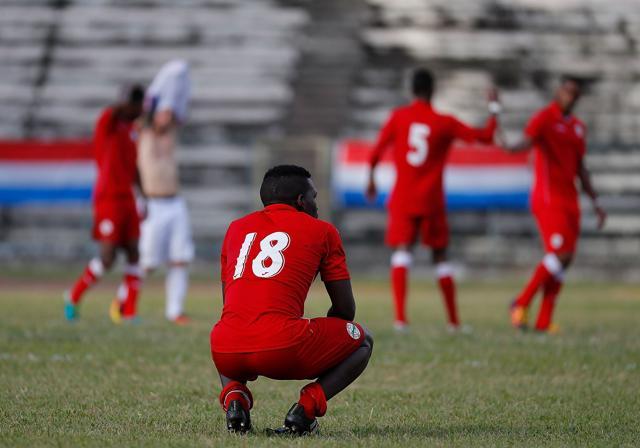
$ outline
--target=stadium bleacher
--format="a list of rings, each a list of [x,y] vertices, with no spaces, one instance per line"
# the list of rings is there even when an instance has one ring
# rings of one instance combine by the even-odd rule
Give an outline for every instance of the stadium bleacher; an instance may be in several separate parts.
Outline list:
[[[505,110],[502,119],[507,139],[515,139],[531,113],[548,101],[555,77],[567,71],[589,80],[589,89],[577,110],[589,127],[590,154],[588,160],[611,216],[605,233],[596,233],[588,207],[584,219],[585,241],[580,250],[596,255],[611,252],[621,255],[607,261],[613,268],[635,266],[633,248],[640,246],[638,159],[640,139],[640,65],[638,54],[640,15],[636,0],[585,1],[520,0],[516,1],[462,0],[365,0],[320,2],[263,0],[193,0],[176,3],[169,0],[3,0],[0,18],[0,99],[0,135],[3,139],[89,137],[99,109],[114,99],[123,83],[148,82],[163,62],[178,56],[191,62],[194,87],[191,114],[182,136],[181,174],[191,208],[196,236],[209,247],[221,235],[229,221],[254,205],[248,186],[253,178],[256,141],[264,136],[320,134],[331,139],[352,138],[372,139],[391,108],[408,98],[403,91],[410,68],[424,64],[434,69],[438,78],[437,106],[475,124],[484,119],[486,89],[495,81],[500,88]],[[493,266],[528,266],[537,249],[534,222],[525,213],[503,212],[492,213],[462,212],[452,215],[453,231],[462,237],[453,246],[455,257],[477,267],[491,258]],[[37,253],[37,244],[55,234],[69,245],[56,253],[71,256],[92,251],[85,238],[91,212],[83,206],[65,208],[65,221],[50,208],[22,207],[19,211],[3,209],[0,253]],[[386,252],[381,246],[384,217],[380,211],[341,211],[337,214],[355,266],[386,265]],[[579,259],[587,271],[605,261],[586,256]]]
[[[123,85],[149,82],[164,61],[178,57],[190,62],[193,82],[193,98],[189,119],[182,136],[181,171],[197,237],[210,243],[220,237],[229,221],[246,211],[252,201],[245,190],[250,178],[252,160],[249,148],[256,136],[277,132],[293,96],[291,85],[299,55],[296,41],[308,19],[306,11],[301,7],[281,5],[273,1],[182,1],[179,7],[168,1],[75,1],[53,2],[34,1],[5,1],[0,16],[0,57],[4,64],[0,77],[0,96],[3,100],[0,136],[5,139],[36,138],[55,139],[91,137],[94,122],[101,108],[114,101]],[[90,223],[91,209],[84,205],[66,205],[62,211],[55,207],[29,206],[2,209],[6,217],[1,245],[10,252],[35,254],[54,235],[67,249],[49,247],[44,249],[68,257],[92,251],[82,230]]]
[[[587,163],[594,172],[594,181],[603,195],[602,202],[611,214],[605,232],[598,233],[588,204],[584,204],[584,237],[580,251],[589,253],[578,259],[584,271],[596,272],[606,264],[610,268],[623,270],[634,263],[637,254],[627,248],[638,248],[640,231],[638,169],[638,145],[640,141],[640,113],[637,81],[639,73],[637,40],[640,36],[640,12],[635,1],[623,0],[605,2],[526,0],[511,2],[459,0],[434,1],[418,0],[367,0],[370,10],[368,24],[360,34],[366,57],[351,95],[352,105],[349,124],[342,134],[372,140],[393,107],[407,100],[407,81],[409,70],[422,64],[433,69],[438,79],[435,105],[471,123],[481,123],[486,116],[486,91],[493,82],[498,85],[505,110],[501,119],[507,140],[515,140],[531,114],[550,99],[554,81],[562,73],[576,74],[588,81],[589,88],[577,110],[588,126],[590,149]],[[461,236],[453,244],[454,257],[474,267],[490,261],[490,265],[511,266],[526,265],[539,256],[534,221],[524,213],[489,213],[453,213],[451,219],[454,234]],[[354,236],[351,251],[358,265],[373,257],[366,247],[372,239],[381,241],[385,220],[382,212],[352,211],[342,215],[345,234]],[[385,251],[379,251],[379,258],[386,258]],[[618,253],[615,259],[604,255]]]

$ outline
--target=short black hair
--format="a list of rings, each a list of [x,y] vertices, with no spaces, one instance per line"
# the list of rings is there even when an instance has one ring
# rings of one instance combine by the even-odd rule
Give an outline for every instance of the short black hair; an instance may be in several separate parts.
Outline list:
[[[312,175],[304,168],[294,165],[279,165],[271,168],[265,173],[260,190],[260,197],[264,206],[277,203],[294,204],[299,195],[304,195],[311,188],[308,180]]]
[[[424,68],[419,68],[414,71],[412,78],[412,93],[416,96],[427,98],[431,98],[434,88],[434,78],[431,72]]]
[[[586,85],[586,80],[583,78],[579,76],[571,74],[562,74],[560,78],[560,83],[563,84],[566,82],[571,82],[576,84],[581,91]]]
[[[127,102],[131,104],[141,104],[144,100],[144,88],[139,84],[134,84],[128,88],[127,93]]]

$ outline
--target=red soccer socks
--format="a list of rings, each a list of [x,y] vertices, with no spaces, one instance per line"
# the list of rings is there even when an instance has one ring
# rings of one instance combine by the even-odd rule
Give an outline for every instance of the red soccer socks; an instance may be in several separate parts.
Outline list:
[[[124,300],[121,305],[121,313],[123,318],[132,318],[136,316],[137,310],[137,305],[139,294],[141,279],[141,273],[140,268],[136,265],[129,265],[126,269],[122,284],[120,289]]]
[[[394,304],[395,316],[395,325],[405,326],[407,322],[406,313],[407,287],[409,269],[412,263],[412,255],[408,250],[402,249],[395,250],[391,257],[391,281]]]
[[[445,277],[440,277],[438,280],[440,288],[442,293],[445,306],[449,323],[454,326],[458,326],[460,324],[458,315],[457,308],[455,293],[455,284],[453,279],[450,275]]]
[[[83,295],[86,291],[88,289],[100,279],[104,272],[103,264],[99,258],[93,258],[85,268],[82,274],[75,283],[71,290],[70,295],[71,302],[75,305],[79,303]]]
[[[447,263],[438,263],[436,267],[436,273],[439,285],[443,298],[449,324],[457,328],[460,324],[457,310],[455,284],[453,277],[453,268]]]
[[[219,397],[219,401],[224,411],[226,412],[229,404],[231,401],[238,400],[246,411],[250,410],[253,406],[253,398],[251,393],[247,386],[237,381],[230,381],[222,390]]]
[[[536,330],[541,331],[546,331],[549,327],[551,323],[556,300],[562,286],[562,283],[552,276],[544,285],[543,298],[537,320],[535,327]]]
[[[539,263],[529,281],[517,298],[515,304],[521,307],[527,308],[530,304],[534,296],[542,285],[546,283],[552,276],[543,263]]]
[[[563,269],[562,265],[556,255],[552,253],[549,253],[544,256],[542,261],[537,267],[533,275],[523,290],[517,298],[515,302],[516,306],[527,308],[530,304],[537,291],[552,277],[561,277]]]
[[[314,382],[304,386],[300,392],[300,397],[298,403],[304,408],[306,417],[309,419],[313,419],[317,417],[322,417],[327,412],[327,400],[324,391],[319,383]]]
[[[408,269],[403,266],[396,266],[391,268],[391,280],[393,295],[395,314],[395,321],[399,323],[407,323],[406,312],[407,281],[408,273]]]

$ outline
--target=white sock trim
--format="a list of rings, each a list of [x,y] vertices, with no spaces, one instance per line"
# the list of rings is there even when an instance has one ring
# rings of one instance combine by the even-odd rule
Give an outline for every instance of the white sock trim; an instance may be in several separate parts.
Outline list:
[[[449,277],[453,276],[454,272],[453,268],[451,264],[447,262],[441,262],[436,265],[436,274],[437,278],[440,278]]]
[[[125,272],[126,274],[135,276],[141,278],[143,277],[143,271],[139,265],[137,264],[127,264],[125,268]]]
[[[543,258],[542,262],[546,269],[557,279],[562,278],[563,274],[563,269],[562,264],[558,258],[554,253],[547,253]]]
[[[225,396],[223,400],[223,404],[226,404],[226,401],[229,395],[233,393],[238,393],[242,395],[246,400],[249,404],[250,409],[251,408],[253,403],[248,394],[243,391],[238,389],[234,389],[234,390],[229,391]]]
[[[407,268],[411,266],[413,259],[411,252],[404,250],[396,250],[391,257],[391,267],[405,267]]]
[[[100,277],[104,274],[104,266],[101,260],[102,259],[96,258],[91,259],[88,265],[88,267],[91,272],[94,276],[99,278]]]
[[[117,298],[120,303],[124,303],[127,297],[128,293],[128,288],[127,286],[124,282],[119,285],[117,292]]]

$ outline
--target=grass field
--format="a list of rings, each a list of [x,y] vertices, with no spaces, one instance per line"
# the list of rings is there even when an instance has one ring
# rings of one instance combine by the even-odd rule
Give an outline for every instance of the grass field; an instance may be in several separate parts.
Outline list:
[[[475,328],[471,336],[451,336],[444,331],[442,303],[431,283],[414,284],[410,305],[412,334],[400,337],[390,330],[390,303],[385,282],[355,281],[359,319],[373,331],[377,341],[369,368],[355,384],[329,403],[329,412],[321,421],[321,434],[300,440],[266,438],[264,428],[279,426],[288,407],[295,401],[301,382],[278,383],[263,379],[251,384],[256,400],[252,416],[256,432],[247,436],[228,435],[224,429],[224,417],[216,402],[219,387],[209,353],[208,332],[219,314],[220,300],[218,283],[201,278],[192,289],[187,308],[196,321],[189,327],[177,328],[162,321],[162,285],[158,280],[148,283],[141,306],[142,324],[135,326],[111,326],[106,311],[115,286],[113,278],[91,292],[83,306],[81,322],[70,325],[63,321],[60,294],[66,283],[57,279],[0,279],[0,443],[4,446],[377,446],[640,446],[640,285],[569,283],[561,300],[557,320],[564,332],[554,337],[514,333],[506,321],[506,305],[518,284],[467,283],[460,286],[462,316]],[[328,302],[320,285],[315,286],[307,306],[308,316],[323,314]]]

